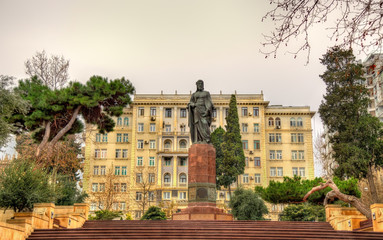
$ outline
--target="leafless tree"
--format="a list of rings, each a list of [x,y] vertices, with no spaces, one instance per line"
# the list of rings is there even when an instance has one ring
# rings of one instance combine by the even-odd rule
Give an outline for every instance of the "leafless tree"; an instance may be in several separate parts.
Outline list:
[[[101,177],[100,178],[100,182],[99,191],[95,192],[91,194],[91,199],[95,199],[98,203],[98,209],[112,210],[113,204],[115,202],[116,202],[119,196],[119,188],[120,182],[118,176],[114,175],[112,169],[109,169],[105,176]]]
[[[383,0],[270,0],[270,4],[273,4],[273,9],[265,14],[262,20],[270,19],[276,23],[276,28],[269,34],[264,36],[265,41],[262,43],[266,49],[262,51],[267,56],[271,55],[276,57],[277,53],[281,46],[287,46],[291,39],[299,39],[303,38],[303,42],[297,49],[288,52],[295,56],[302,51],[308,51],[307,56],[308,63],[311,47],[309,30],[315,25],[319,25],[328,21],[332,16],[337,17],[335,22],[327,29],[331,31],[330,38],[335,41],[337,45],[348,48],[355,47],[360,47],[361,51],[366,53],[382,45],[383,35]]]
[[[25,68],[26,68],[25,72],[31,77],[36,76],[43,81],[45,85],[54,90],[62,88],[69,80],[68,67],[69,69],[69,60],[66,60],[63,56],[53,55],[52,54],[49,58],[44,50],[42,52],[38,52],[30,59],[25,62]]]
[[[332,157],[332,149],[330,143],[329,145],[329,140],[325,133],[319,132],[316,136],[314,142],[314,154],[315,158],[319,163],[322,167],[323,171],[322,171],[324,179],[325,178],[329,178],[333,176],[333,171],[336,166],[336,163]]]
[[[134,202],[135,201],[139,209],[141,209],[143,215],[148,207],[150,207],[152,203],[154,203],[156,197],[155,194],[156,176],[156,172],[154,167],[140,167],[136,169],[134,177],[135,181],[135,184],[136,194],[132,195],[133,199],[134,198],[132,202]]]

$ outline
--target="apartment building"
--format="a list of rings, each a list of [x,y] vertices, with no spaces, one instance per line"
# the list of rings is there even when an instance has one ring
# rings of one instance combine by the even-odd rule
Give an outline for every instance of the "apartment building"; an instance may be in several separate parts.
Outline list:
[[[114,209],[129,212],[137,219],[141,216],[143,207],[158,205],[180,209],[187,206],[188,149],[191,144],[189,134],[187,105],[190,99],[191,94],[135,94],[133,104],[124,110],[123,115],[115,119],[116,126],[114,131],[106,134],[99,134],[95,126],[86,126],[86,142],[83,187],[90,195],[89,201],[92,212],[108,205]],[[243,149],[246,157],[246,168],[238,183],[247,188],[253,188],[258,185],[267,186],[270,180],[282,180],[284,176],[298,175],[305,179],[314,179],[313,153],[311,119],[314,114],[309,107],[274,106],[264,99],[262,94],[236,94]],[[215,108],[211,127],[212,131],[220,126],[224,128],[229,106],[230,94],[211,94]],[[230,200],[227,190],[217,191],[217,206],[222,206]],[[278,216],[272,213],[280,212],[280,206],[270,206],[271,213],[270,218],[274,219]],[[237,186],[236,182],[233,187]]]
[[[376,54],[370,54],[368,58],[362,63],[365,69],[366,86],[368,90],[370,101],[368,108],[369,113],[374,116],[378,117],[383,122],[383,54],[380,53]]]

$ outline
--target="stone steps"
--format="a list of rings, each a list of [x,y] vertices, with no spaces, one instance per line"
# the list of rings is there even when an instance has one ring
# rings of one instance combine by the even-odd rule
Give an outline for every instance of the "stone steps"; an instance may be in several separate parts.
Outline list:
[[[28,239],[32,240],[37,239],[45,240],[52,239],[69,239],[73,240],[88,239],[221,239],[310,239],[314,240],[318,239],[383,239],[383,233],[367,232],[362,232],[336,231],[332,229],[329,223],[323,222],[285,222],[263,221],[169,221],[86,221],[82,228],[72,229],[38,229],[33,232]]]

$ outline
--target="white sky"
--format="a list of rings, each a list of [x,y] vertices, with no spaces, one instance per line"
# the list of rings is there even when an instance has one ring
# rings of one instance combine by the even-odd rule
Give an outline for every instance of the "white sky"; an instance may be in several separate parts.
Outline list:
[[[294,59],[292,55],[284,54],[289,48],[281,49],[277,58],[266,58],[260,52],[263,33],[269,33],[275,25],[270,21],[262,23],[261,19],[270,7],[269,1],[253,0],[113,0],[109,1],[91,0],[69,1],[47,0],[22,1],[18,0],[0,0],[0,74],[13,76],[20,79],[27,77],[24,71],[24,62],[38,51],[44,50],[49,54],[59,54],[70,60],[70,79],[85,82],[93,75],[99,75],[110,78],[126,77],[134,84],[137,93],[158,93],[162,90],[166,93],[188,93],[195,90],[195,81],[202,78],[205,82],[205,89],[213,94],[221,91],[225,94],[236,93],[260,93],[262,89],[265,97],[272,104],[279,104],[289,106],[309,106],[316,112],[326,88],[319,77],[324,70],[318,59],[325,53],[328,47],[333,45],[329,40],[323,26],[314,27],[311,36],[312,52],[307,67],[305,53]],[[314,133],[322,126],[318,117],[313,122]]]

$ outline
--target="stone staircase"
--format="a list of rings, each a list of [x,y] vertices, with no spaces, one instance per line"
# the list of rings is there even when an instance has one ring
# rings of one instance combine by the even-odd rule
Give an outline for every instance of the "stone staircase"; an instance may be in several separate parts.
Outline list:
[[[326,222],[291,222],[259,221],[170,221],[130,221],[121,220],[117,221],[86,221],[82,228],[64,229],[36,229],[29,237],[30,240],[37,239],[41,240],[50,239],[69,239],[73,240],[84,239],[149,239],[153,240],[158,239],[240,239],[341,239],[383,239],[383,233],[373,232],[347,231],[336,231]]]

